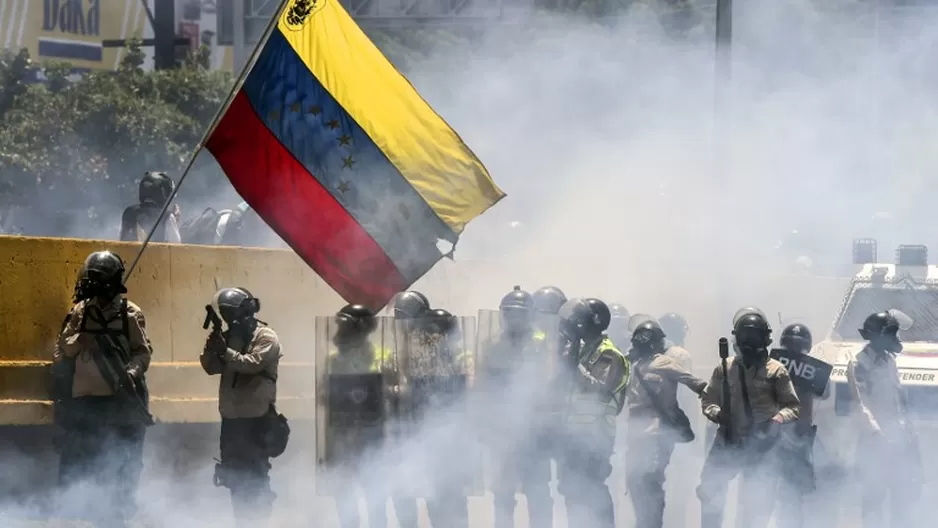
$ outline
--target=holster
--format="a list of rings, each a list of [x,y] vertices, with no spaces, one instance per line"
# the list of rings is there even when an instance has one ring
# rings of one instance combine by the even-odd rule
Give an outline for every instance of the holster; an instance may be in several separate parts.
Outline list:
[[[231,489],[234,482],[235,476],[231,468],[225,465],[216,458],[216,462],[213,478],[213,482],[216,487],[223,487]]]

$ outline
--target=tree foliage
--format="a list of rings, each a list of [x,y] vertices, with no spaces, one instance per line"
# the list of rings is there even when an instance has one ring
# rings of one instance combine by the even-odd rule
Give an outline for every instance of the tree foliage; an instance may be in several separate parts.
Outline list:
[[[93,226],[107,204],[129,204],[136,195],[136,183],[145,170],[178,171],[201,138],[205,128],[229,91],[232,81],[229,73],[206,70],[196,57],[177,69],[149,72],[143,70],[144,57],[138,41],[130,44],[117,71],[94,72],[69,80],[71,68],[68,64],[54,63],[38,68],[31,63],[26,52],[4,52],[0,58],[0,183],[0,204],[36,204],[51,222],[39,231],[66,232],[76,209],[87,213],[93,227],[108,228],[112,226]],[[29,77],[40,71],[48,80],[44,83],[28,83]]]
[[[128,44],[117,71],[97,71],[74,77],[69,63],[33,64],[25,50],[0,50],[0,228],[3,224],[5,207],[29,205],[31,218],[41,218],[41,224],[27,227],[29,234],[86,235],[113,231],[112,219],[126,205],[135,201],[138,180],[146,170],[163,170],[177,176],[233,85],[231,74],[208,69],[207,50],[201,49],[178,68],[160,71],[144,71],[145,56],[139,41]],[[449,29],[409,29],[400,31],[388,30],[368,32],[374,41],[399,68],[405,71],[415,62],[434,54],[447,53],[466,48],[478,32]],[[540,9],[582,18],[602,17],[636,5],[651,3],[667,12],[675,6],[683,10],[690,0],[535,0]],[[187,180],[185,193],[206,194],[224,178],[213,164],[203,163],[195,169],[203,176]],[[41,83],[30,82],[38,73],[46,79]]]

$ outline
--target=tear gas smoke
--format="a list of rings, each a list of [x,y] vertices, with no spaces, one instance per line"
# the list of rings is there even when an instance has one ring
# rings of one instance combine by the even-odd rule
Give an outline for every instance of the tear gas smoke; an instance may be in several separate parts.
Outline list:
[[[634,313],[682,312],[691,325],[689,344],[698,374],[707,375],[717,362],[715,337],[728,334],[731,314],[737,307],[754,303],[767,313],[799,318],[823,336],[847,284],[843,279],[799,281],[790,277],[796,259],[808,253],[814,275],[842,276],[849,263],[852,237],[875,236],[887,253],[898,243],[932,243],[929,184],[938,164],[932,143],[938,132],[937,78],[931,63],[938,40],[938,11],[924,7],[876,11],[862,2],[752,0],[736,3],[732,81],[719,85],[714,79],[712,6],[700,6],[701,25],[679,40],[665,33],[654,10],[636,3],[629,15],[602,24],[534,15],[491,27],[459,49],[435,50],[409,65],[408,78],[478,154],[509,197],[469,226],[456,252],[456,260],[497,262],[503,272],[468,276],[467,296],[447,298],[427,290],[433,304],[467,316],[491,307],[516,283],[531,289],[555,283],[572,296],[593,296],[624,304]],[[368,461],[367,474],[391,486],[414,482],[423,467],[444,476],[451,461],[434,440],[470,430],[443,415],[427,420],[422,434],[395,452],[378,452]],[[225,519],[228,510],[223,490],[210,487],[209,458],[188,484],[145,477],[140,499],[151,497],[148,514],[165,524],[182,526],[200,510]],[[313,496],[313,466],[274,460],[273,486],[279,497],[275,512],[290,519],[304,516]],[[698,482],[705,434],[699,426],[697,443],[677,447],[693,454],[673,460],[668,482]],[[685,524],[669,505],[668,527],[696,526],[696,499],[685,485],[681,496],[668,496],[669,504],[688,502]],[[496,411],[512,413],[516,437],[527,425],[525,408]],[[623,527],[633,514],[616,485],[612,495],[626,505],[616,512]],[[528,378],[505,390],[526,392],[541,381]],[[483,526],[482,499],[473,499],[473,521]],[[317,502],[314,515],[331,519],[331,504]],[[159,475],[159,458],[148,459],[148,475]],[[238,198],[222,188],[214,190],[233,206]],[[722,106],[715,112],[714,87],[720,85]],[[185,488],[169,502],[152,498]],[[699,407],[684,406],[691,418],[699,417]],[[802,246],[775,248],[785,238]],[[833,510],[837,501],[817,506]]]

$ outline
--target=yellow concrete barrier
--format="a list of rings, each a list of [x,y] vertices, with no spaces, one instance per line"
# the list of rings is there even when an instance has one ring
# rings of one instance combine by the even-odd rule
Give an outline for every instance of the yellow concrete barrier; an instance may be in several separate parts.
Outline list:
[[[280,336],[285,352],[280,395],[310,418],[313,411],[314,317],[333,314],[344,301],[290,250],[161,244],[151,244],[128,282],[128,298],[143,308],[155,353],[149,376],[154,413],[165,422],[217,421],[214,400],[218,379],[204,375],[197,362],[206,334],[201,326],[205,307],[218,287],[243,286],[262,299],[261,319],[268,322]],[[715,303],[719,299],[711,278],[684,271],[666,285],[646,283],[641,273],[624,273],[617,262],[584,270],[581,260],[540,262],[526,266],[443,260],[414,286],[428,295],[434,307],[443,307],[458,315],[473,316],[481,308],[496,308],[501,296],[517,283],[530,290],[546,284],[559,284],[570,296],[597,295],[611,302],[626,302],[631,310],[655,313],[676,309],[692,322],[691,348],[707,365],[714,360],[713,343],[721,335],[734,308],[757,301],[769,313],[800,317],[821,334],[840,303],[847,278],[740,276],[728,308],[718,309]],[[71,304],[74,282],[85,258],[90,252],[107,249],[115,251],[130,264],[141,244],[109,241],[0,236],[0,424],[36,424],[49,422],[47,373],[54,339]]]
[[[281,392],[284,402],[312,398],[314,343],[313,317],[333,313],[343,301],[291,251],[279,250],[151,244],[128,282],[128,298],[143,308],[154,352],[149,376],[154,412],[161,421],[216,421],[215,400],[218,379],[204,375],[197,361],[206,333],[201,327],[205,306],[219,286],[244,286],[262,300],[261,318],[279,333],[285,352]],[[49,419],[47,372],[54,340],[70,305],[75,279],[87,254],[105,248],[119,253],[129,265],[141,245],[106,241],[0,236],[0,379],[0,424],[48,423]],[[312,411],[313,405],[299,404],[295,407]]]
[[[166,244],[150,244],[129,280],[127,297],[142,308],[154,350],[153,361],[148,375],[154,415],[165,422],[216,421],[217,379],[204,374],[197,362],[206,334],[202,327],[204,308],[219,287],[242,286],[261,299],[262,308],[259,317],[277,331],[285,351],[279,393],[284,406],[293,407],[295,418],[313,417],[314,317],[333,314],[345,302],[290,250]],[[54,340],[70,307],[75,281],[85,257],[93,251],[110,250],[120,254],[129,267],[141,244],[98,240],[0,236],[0,424],[39,424],[51,422],[51,404],[48,400],[48,371]],[[467,316],[511,287],[511,279],[495,280],[495,268],[443,261],[416,285],[433,299],[433,304]],[[486,285],[473,287],[472,275],[486,277]]]

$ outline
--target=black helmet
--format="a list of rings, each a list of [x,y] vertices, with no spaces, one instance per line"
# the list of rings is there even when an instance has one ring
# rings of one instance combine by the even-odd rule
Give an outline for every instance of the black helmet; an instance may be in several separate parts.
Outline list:
[[[732,324],[734,328],[739,319],[746,315],[751,314],[755,314],[761,316],[766,322],[768,319],[766,316],[759,308],[751,306],[740,308],[734,315],[732,320]]]
[[[501,301],[499,307],[503,328],[511,332],[523,332],[531,327],[532,323],[532,317],[534,310],[534,301],[532,295],[527,292],[522,290],[519,286],[515,286],[513,290],[504,296]]]
[[[812,335],[808,327],[802,324],[795,323],[787,326],[782,331],[779,339],[781,346],[789,350],[805,353],[809,352],[813,345],[813,340]]]
[[[741,349],[750,349],[761,350],[766,348],[771,345],[771,328],[764,316],[759,313],[751,312],[739,316],[735,321],[733,329],[733,333],[737,346]]]
[[[122,283],[125,268],[122,260],[119,255],[110,251],[99,251],[90,254],[86,259],[83,265],[82,274],[83,278],[102,284],[113,285]]]
[[[229,325],[235,322],[251,318],[260,311],[260,301],[250,293],[247,289],[240,287],[220,289],[215,295],[213,301],[213,306],[220,317]]]
[[[348,304],[339,310],[336,314],[336,320],[339,327],[339,332],[343,332],[366,334],[373,332],[377,327],[377,319],[375,313],[370,309],[362,305],[354,304]]]
[[[139,200],[141,204],[145,203],[149,203],[162,206],[171,195],[175,187],[173,180],[163,172],[146,172],[139,185]]]
[[[534,292],[533,297],[534,306],[537,312],[554,315],[558,314],[561,308],[568,300],[564,292],[557,287],[553,286],[545,286]]]
[[[520,286],[515,286],[513,290],[504,296],[500,302],[499,309],[503,311],[508,310],[519,310],[532,311],[535,306],[534,299],[532,295],[526,291],[522,290]]]
[[[862,337],[870,342],[874,348],[893,353],[899,353],[902,349],[901,341],[899,340],[898,333],[901,328],[899,319],[890,311],[873,313],[865,319],[863,326],[859,331]]]
[[[83,265],[78,284],[76,284],[76,299],[98,297],[111,298],[127,291],[123,284],[123,277],[125,270],[124,264],[119,255],[110,251],[100,251],[89,254]]]
[[[561,318],[561,329],[569,338],[588,338],[598,336],[609,327],[611,316],[608,306],[602,301],[593,297],[581,300],[571,300],[564,304],[559,314]]]
[[[430,306],[428,298],[420,292],[416,291],[406,291],[398,294],[394,299],[393,308],[394,317],[398,319],[413,319],[418,318],[424,315],[430,310]]]
[[[632,348],[641,353],[659,352],[664,350],[664,341],[666,334],[657,322],[651,320],[640,323],[633,331],[631,337]]]
[[[629,312],[623,304],[613,303],[608,306],[612,319],[627,319],[631,316]]]
[[[865,339],[870,339],[878,335],[897,335],[900,328],[898,320],[890,313],[888,311],[871,314],[864,322],[863,327],[859,331]]]
[[[424,317],[426,331],[432,333],[444,335],[448,335],[458,328],[458,318],[448,311],[443,309],[432,309]]]
[[[663,331],[674,341],[682,341],[689,328],[687,322],[681,315],[671,312],[673,313],[667,313],[658,318],[658,321]]]

